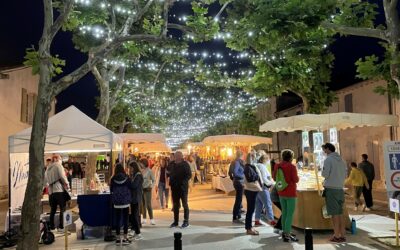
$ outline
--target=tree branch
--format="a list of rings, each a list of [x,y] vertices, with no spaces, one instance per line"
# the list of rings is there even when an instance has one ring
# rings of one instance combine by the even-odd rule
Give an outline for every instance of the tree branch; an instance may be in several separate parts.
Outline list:
[[[66,0],[64,4],[63,10],[60,13],[60,14],[52,25],[50,33],[51,39],[52,40],[55,36],[62,26],[66,21],[69,15],[72,10],[74,1],[72,0]]]
[[[154,97],[155,93],[155,88],[161,74],[161,73],[163,70],[167,62],[168,61],[164,61],[159,70],[154,80],[152,91],[152,97]]]
[[[382,30],[370,28],[364,28],[360,27],[360,28],[344,26],[328,22],[324,22],[322,25],[324,28],[331,29],[337,32],[345,35],[349,35],[374,38],[380,39],[386,41],[388,41],[385,30]]]
[[[165,0],[164,4],[163,15],[164,22],[164,26],[162,34],[165,38],[166,37],[168,29],[168,18],[169,8],[169,4],[170,0]]]
[[[117,84],[113,92],[111,93],[110,98],[109,104],[110,108],[110,110],[114,110],[113,109],[116,103],[116,100],[125,82],[125,76],[126,68],[124,67],[120,67],[119,70],[119,76]]]
[[[232,1],[227,1],[229,2],[224,3],[224,5],[222,6],[220,10],[214,18],[215,19],[219,19],[219,18],[222,13],[231,2]]]
[[[191,28],[183,25],[172,23],[168,23],[167,27],[171,29],[174,29],[179,30],[186,33],[190,33],[193,34],[194,32],[195,31]]]

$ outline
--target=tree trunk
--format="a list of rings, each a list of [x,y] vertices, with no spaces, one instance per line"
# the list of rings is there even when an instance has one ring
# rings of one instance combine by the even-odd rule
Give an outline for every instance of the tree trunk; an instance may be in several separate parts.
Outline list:
[[[97,153],[89,153],[88,156],[88,163],[86,169],[85,177],[86,177],[87,186],[88,188],[90,187],[90,183],[93,178],[94,181],[94,177],[96,172],[96,165]]]
[[[40,207],[43,185],[43,183],[44,150],[47,130],[49,113],[51,109],[52,92],[49,88],[51,79],[50,76],[50,69],[49,64],[42,63],[40,71],[40,80],[38,92],[38,96],[32,128],[31,138],[29,148],[29,175],[28,182],[22,209],[21,237],[18,243],[17,250],[38,249],[40,213],[41,215]]]
[[[106,126],[110,115],[110,105],[109,100],[110,102],[109,83],[107,82],[99,82],[100,94],[100,100],[99,113],[96,119],[96,121],[100,124],[104,126]]]

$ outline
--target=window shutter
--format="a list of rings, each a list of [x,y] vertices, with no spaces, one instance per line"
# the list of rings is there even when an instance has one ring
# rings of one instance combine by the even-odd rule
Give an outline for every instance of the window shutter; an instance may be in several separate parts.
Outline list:
[[[344,96],[345,106],[345,112],[353,112],[352,94],[348,94]]]
[[[20,118],[21,122],[26,123],[27,121],[27,104],[28,100],[27,91],[25,88],[22,88],[21,97],[21,114]]]

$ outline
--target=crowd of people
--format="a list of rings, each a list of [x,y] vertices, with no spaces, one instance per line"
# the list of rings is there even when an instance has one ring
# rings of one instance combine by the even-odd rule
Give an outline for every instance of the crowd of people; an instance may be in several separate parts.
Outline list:
[[[202,159],[196,154],[185,157],[178,151],[168,156],[162,156],[155,160],[149,157],[135,157],[131,155],[127,162],[125,169],[118,161],[114,167],[114,173],[110,181],[111,198],[115,216],[117,238],[116,243],[123,245],[130,244],[132,240],[142,240],[141,229],[142,223],[155,225],[152,200],[153,188],[157,195],[162,210],[168,209],[168,201],[172,196],[173,221],[170,228],[179,227],[179,211],[182,205],[184,213],[183,222],[181,228],[189,227],[189,213],[188,196],[196,179],[200,183],[206,182],[205,174],[201,174]],[[292,233],[292,226],[297,198],[297,185],[299,178],[296,166],[292,164],[293,152],[289,150],[283,151],[281,155],[281,162],[270,159],[265,152],[252,150],[244,161],[242,152],[238,149],[235,159],[231,162],[228,173],[233,183],[236,194],[232,214],[232,222],[245,224],[246,235],[260,235],[256,228],[264,225],[261,220],[263,213],[266,224],[274,227],[274,232],[281,235],[284,242],[298,242],[296,235]],[[332,218],[334,233],[329,240],[336,243],[346,242],[345,229],[345,218],[343,214],[345,184],[352,185],[356,211],[362,204],[359,196],[364,195],[365,204],[362,210],[370,210],[373,205],[371,190],[374,177],[374,166],[369,162],[366,154],[362,154],[362,162],[358,165],[352,161],[350,174],[347,178],[347,166],[336,150],[334,145],[327,143],[321,146],[326,156],[322,170],[322,175],[325,179],[323,184],[324,188],[322,195],[325,199],[327,212]],[[70,186],[69,176],[84,177],[84,169],[80,168],[73,159],[63,164],[60,156],[55,154],[46,161],[45,174],[45,181],[47,185],[51,210],[50,217],[50,228],[55,230],[54,217],[58,206],[60,209],[60,219],[66,207],[64,193]],[[246,214],[243,221],[242,217],[243,212],[242,200],[243,194],[247,202]],[[281,215],[276,222],[273,209],[273,204],[281,211]],[[58,230],[63,230],[63,221],[59,220]],[[132,229],[129,233],[129,224]],[[68,167],[68,173],[64,170]]]

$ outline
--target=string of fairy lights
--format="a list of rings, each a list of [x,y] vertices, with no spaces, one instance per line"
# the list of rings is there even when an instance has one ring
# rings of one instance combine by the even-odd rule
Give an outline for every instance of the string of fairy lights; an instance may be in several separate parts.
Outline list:
[[[157,132],[161,130],[166,134],[169,146],[175,147],[191,137],[204,132],[217,123],[232,120],[240,109],[254,107],[263,100],[255,97],[236,87],[218,87],[223,82],[228,86],[234,85],[235,78],[250,79],[255,73],[250,62],[264,60],[269,61],[277,59],[282,55],[256,54],[250,51],[236,52],[226,50],[220,51],[215,51],[211,48],[203,48],[199,49],[187,48],[179,49],[146,45],[149,53],[154,53],[164,56],[174,56],[186,59],[186,63],[170,62],[163,66],[163,62],[152,61],[148,58],[142,58],[138,60],[116,59],[104,59],[103,65],[107,67],[116,66],[136,71],[146,71],[156,73],[161,71],[164,77],[155,84],[153,80],[147,80],[134,77],[125,80],[125,84],[131,95],[122,97],[122,101],[132,106],[140,107],[142,111],[168,122],[165,126],[154,125],[152,129]],[[105,0],[98,1],[92,0],[75,0],[76,3],[84,8],[95,5],[102,10],[112,9],[115,13],[124,17],[135,15],[137,11],[134,7],[130,8],[126,7],[131,0],[126,0],[115,3],[110,3]],[[83,25],[79,27],[79,33],[98,39],[112,39],[112,31],[104,23],[94,25]],[[219,32],[213,36],[214,40],[219,41],[231,37],[230,32]],[[170,14],[170,18],[182,23],[186,23],[187,15]],[[176,38],[180,40],[190,41],[195,39],[193,33]],[[168,79],[167,74],[183,74],[181,80]],[[196,81],[193,75],[197,74],[204,74],[207,79],[201,82]],[[214,69],[218,69],[222,76],[221,78],[213,79]],[[253,36],[255,32],[249,31],[247,36]],[[111,81],[116,81],[118,76],[113,76]],[[158,0],[159,4],[165,0]],[[219,17],[214,20],[220,22]]]

